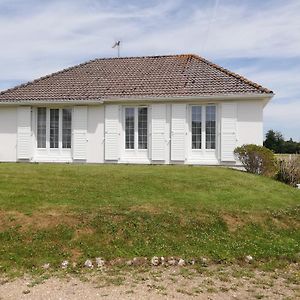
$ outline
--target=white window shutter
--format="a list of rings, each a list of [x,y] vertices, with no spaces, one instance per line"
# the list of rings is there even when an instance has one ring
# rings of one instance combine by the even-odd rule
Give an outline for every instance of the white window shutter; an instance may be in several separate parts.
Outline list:
[[[120,142],[120,132],[119,111],[119,106],[117,105],[106,105],[105,108],[105,160],[119,160]]]
[[[186,127],[186,104],[172,104],[172,109],[171,132],[171,160],[176,161],[184,161],[185,159],[185,155],[186,149],[185,149]]]
[[[166,104],[153,104],[152,107],[152,138],[151,142],[152,142],[151,146],[152,150],[152,155],[151,159],[157,161],[164,161],[166,158]]]
[[[73,120],[73,159],[76,160],[86,160],[87,156],[87,106],[75,106],[73,110],[73,114],[72,118]]]
[[[226,161],[230,162],[235,161],[234,150],[236,146],[237,138],[237,131],[236,127],[237,119],[237,103],[223,103],[221,107],[221,160],[226,162]]]
[[[31,151],[32,147],[31,142],[32,142],[31,137],[31,107],[24,107],[20,106],[18,108],[17,121],[18,119],[17,140],[17,159],[20,160],[30,160],[31,156]]]

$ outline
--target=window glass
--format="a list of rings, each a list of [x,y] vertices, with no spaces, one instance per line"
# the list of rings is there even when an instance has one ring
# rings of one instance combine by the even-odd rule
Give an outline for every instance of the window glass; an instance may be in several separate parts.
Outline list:
[[[37,113],[37,148],[46,148],[46,108],[38,108]]]
[[[134,130],[135,128],[134,123],[135,125],[134,118],[134,108],[125,108],[125,148],[128,149],[134,149]]]
[[[214,106],[206,106],[206,149],[215,149],[216,147],[216,107]]]
[[[138,148],[141,149],[147,149],[148,133],[148,120],[147,111],[148,113],[147,107],[142,107],[144,108],[138,108]]]
[[[50,109],[50,148],[58,148],[59,146],[59,109]]]
[[[70,109],[63,109],[62,112],[62,148],[71,148],[71,140],[72,122],[72,110]]]
[[[202,124],[202,107],[200,106],[192,106],[192,149],[201,149],[201,142],[202,134],[201,136]]]

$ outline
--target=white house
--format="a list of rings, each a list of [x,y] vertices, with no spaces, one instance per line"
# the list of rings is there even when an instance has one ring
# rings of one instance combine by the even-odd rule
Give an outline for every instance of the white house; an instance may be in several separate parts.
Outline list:
[[[59,162],[171,164],[236,164],[233,152],[236,146],[251,143],[262,145],[263,141],[263,109],[274,94],[269,90],[196,55],[158,56],[98,59],[66,69],[5,91],[0,93],[0,161],[5,162],[27,161],[34,162]]]

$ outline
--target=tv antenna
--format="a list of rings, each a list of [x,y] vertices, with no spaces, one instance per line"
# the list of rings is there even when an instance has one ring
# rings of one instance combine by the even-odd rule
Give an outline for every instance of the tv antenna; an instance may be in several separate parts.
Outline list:
[[[116,41],[112,47],[113,48],[117,48],[117,53],[119,59],[120,57],[120,47],[121,41]]]

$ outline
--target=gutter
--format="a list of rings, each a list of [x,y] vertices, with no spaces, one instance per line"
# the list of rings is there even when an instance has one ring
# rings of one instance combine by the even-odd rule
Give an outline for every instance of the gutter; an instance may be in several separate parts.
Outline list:
[[[21,100],[13,100],[11,101],[5,101],[1,102],[0,100],[0,106],[23,105],[21,106],[36,105],[40,105],[44,104],[51,105],[65,104],[80,105],[90,105],[103,104],[103,100],[25,100],[19,101]]]
[[[203,101],[217,101],[248,100],[264,100],[265,104],[274,96],[273,92],[272,94],[245,94],[227,95],[223,95],[195,96],[161,97],[117,97],[105,99],[78,100],[65,100],[61,99],[53,100],[18,100],[6,101],[0,102],[0,106],[23,105],[39,105],[43,104],[52,105],[62,104],[83,105],[94,105],[106,103],[139,102],[144,102],[142,101],[151,102],[168,102]]]
[[[166,102],[183,101],[220,101],[224,100],[228,101],[233,100],[249,100],[262,99],[269,100],[274,96],[273,92],[272,94],[245,94],[227,95],[223,95],[195,96],[191,96],[169,97],[132,97],[122,98],[118,97],[106,99],[104,99],[104,103],[117,102],[134,102],[151,101],[155,102],[162,101]]]

